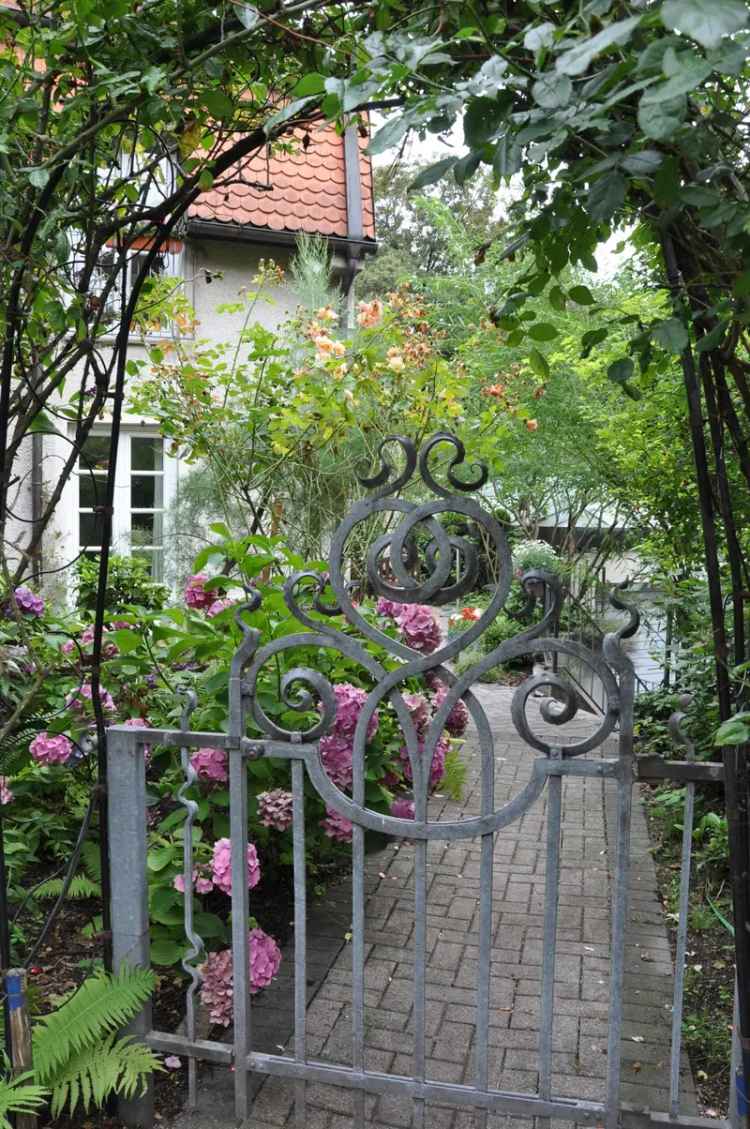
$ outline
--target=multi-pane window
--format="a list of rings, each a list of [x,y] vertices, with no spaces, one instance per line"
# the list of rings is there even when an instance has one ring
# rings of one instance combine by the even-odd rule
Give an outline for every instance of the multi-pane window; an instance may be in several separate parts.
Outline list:
[[[141,556],[149,562],[152,575],[159,580],[164,574],[164,518],[169,490],[167,461],[164,454],[163,441],[159,436],[136,432],[123,432],[120,439],[115,477],[112,535],[112,547],[115,552]],[[98,433],[89,436],[81,451],[78,468],[78,550],[92,554],[100,549],[102,534],[102,514],[96,510],[104,505],[109,462],[110,434]]]

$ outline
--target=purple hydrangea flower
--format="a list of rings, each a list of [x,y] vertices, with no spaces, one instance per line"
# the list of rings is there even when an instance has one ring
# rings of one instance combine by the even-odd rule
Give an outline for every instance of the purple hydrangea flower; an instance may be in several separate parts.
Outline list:
[[[229,838],[223,838],[214,842],[212,864],[212,880],[215,886],[226,894],[231,895],[232,886],[231,865],[231,844]],[[247,858],[248,888],[253,889],[261,879],[261,871],[256,848],[250,842],[247,846]]]
[[[433,790],[443,778],[445,771],[445,761],[449,746],[448,740],[443,734],[436,743],[430,768],[429,787]],[[404,776],[407,781],[412,782],[412,770],[406,746],[402,746],[399,754],[403,765]],[[424,754],[424,747],[421,741],[419,745],[419,756]]]
[[[433,609],[426,605],[412,604],[399,607],[394,617],[401,631],[402,637],[405,643],[414,650],[424,654],[432,653],[441,645],[442,637],[438,621]]]
[[[191,764],[196,772],[199,779],[212,784],[225,783],[228,779],[228,755],[224,749],[210,747],[200,747],[191,758]]]
[[[13,800],[13,793],[9,785],[10,777],[0,776],[0,804],[5,805],[9,803]]]
[[[257,808],[259,822],[265,826],[282,832],[291,826],[293,819],[293,797],[291,793],[282,789],[275,789],[259,793],[257,797]]]
[[[80,714],[86,713],[87,705],[91,703],[93,691],[90,683],[84,683],[69,695],[65,703],[67,707]],[[115,704],[111,694],[101,685],[99,691],[100,700],[104,711],[113,712],[115,709]]]
[[[204,587],[205,583],[208,579],[206,574],[200,572],[189,577],[186,583],[184,591],[184,599],[187,606],[199,610],[209,607],[214,601],[216,597],[213,592],[207,592]]]
[[[45,731],[41,731],[30,743],[29,750],[33,759],[41,764],[64,764],[69,760],[73,752],[74,746],[70,739],[63,734],[50,735]]]
[[[394,817],[402,819],[409,819],[413,820],[415,817],[415,805],[413,801],[405,797],[399,797],[394,800],[391,806],[390,813]]]
[[[351,842],[353,826],[351,822],[334,809],[326,806],[326,816],[321,822],[321,826],[327,836],[335,841],[342,842]]]
[[[452,737],[462,737],[466,730],[469,722],[469,712],[468,708],[463,700],[458,699],[451,709],[445,723],[446,730]],[[435,691],[434,704],[436,710],[441,706],[448,694],[448,688],[441,682]]]
[[[38,596],[25,586],[20,586],[14,589],[14,596],[17,607],[24,613],[35,617],[39,617],[43,615],[45,608],[45,603],[42,597]]]
[[[233,973],[231,949],[210,953],[201,969],[203,980],[201,991],[201,1002],[208,1008],[211,1022],[227,1027],[233,1020]],[[260,928],[249,930],[249,957],[250,991],[252,995],[269,985],[278,972],[281,961],[281,953],[275,940]]]

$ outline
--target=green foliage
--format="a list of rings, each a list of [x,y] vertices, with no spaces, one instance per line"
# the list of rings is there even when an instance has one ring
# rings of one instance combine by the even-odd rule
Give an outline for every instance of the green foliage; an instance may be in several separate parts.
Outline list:
[[[462,798],[468,769],[465,761],[462,757],[460,751],[455,746],[451,746],[445,757],[445,772],[440,785],[441,791],[447,794],[454,801],[459,802]]]
[[[59,1078],[68,1078],[63,1072],[74,1061],[80,1065],[86,1060],[79,1057],[83,1052],[94,1053],[108,1036],[113,1035],[137,1013],[152,993],[154,986],[154,976],[150,970],[124,966],[117,974],[109,975],[102,972],[88,978],[66,1002],[55,1011],[38,1019],[33,1030],[33,1053],[35,1074],[42,1084],[54,1086]]]
[[[9,1115],[20,1114],[34,1114],[44,1105],[48,1092],[46,1087],[38,1085],[33,1081],[34,1073],[30,1071],[13,1078],[0,1077],[0,1129],[12,1129],[13,1125]]]
[[[113,554],[109,559],[105,605],[109,616],[133,606],[137,606],[153,610],[164,607],[169,590],[163,585],[152,581],[149,563],[139,556],[124,556]],[[77,603],[81,611],[91,612],[95,609],[99,566],[98,558],[82,556],[77,563]]]
[[[50,1074],[48,1084],[52,1090],[51,1115],[54,1119],[66,1110],[72,1117],[80,1104],[86,1113],[93,1107],[101,1110],[110,1096],[117,1094],[129,1099],[145,1091],[148,1079],[155,1070],[163,1069],[151,1051],[142,1044],[134,1042],[131,1037],[118,1038],[114,1033],[102,1038],[93,1046],[85,1046],[73,1054],[55,1071]]]

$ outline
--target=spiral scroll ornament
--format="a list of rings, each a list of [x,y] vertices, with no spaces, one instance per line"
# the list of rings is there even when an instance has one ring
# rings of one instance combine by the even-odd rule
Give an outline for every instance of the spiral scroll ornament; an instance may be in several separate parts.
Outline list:
[[[288,578],[283,589],[286,607],[302,629],[261,646],[260,633],[237,615],[245,636],[233,664],[234,716],[243,740],[250,720],[267,742],[295,742],[305,760],[310,777],[325,803],[354,824],[413,838],[476,835],[502,826],[523,811],[541,791],[546,779],[544,763],[554,746],[535,731],[528,712],[532,697],[541,687],[550,692],[538,710],[543,721],[561,729],[579,713],[580,699],[565,674],[544,672],[527,679],[513,693],[512,722],[523,740],[540,754],[526,787],[503,808],[452,824],[427,818],[431,767],[449,718],[457,708],[468,712],[478,736],[485,780],[494,772],[494,737],[482,705],[471,689],[487,671],[513,658],[540,653],[566,655],[587,666],[604,687],[605,709],[589,736],[555,744],[555,756],[577,756],[600,745],[617,725],[620,708],[618,673],[628,661],[619,644],[633,623],[616,636],[609,636],[603,655],[555,634],[562,596],[558,577],[541,570],[528,572],[521,580],[528,615],[542,607],[537,620],[457,674],[451,664],[474,646],[505,606],[513,580],[512,558],[504,528],[482,504],[481,491],[488,478],[485,466],[467,463],[463,442],[447,432],[439,432],[418,448],[410,438],[388,435],[378,447],[379,467],[359,480],[369,494],[354,505],[333,535],[327,572],[301,571]],[[337,687],[311,666],[294,664],[279,680],[279,699],[288,716],[299,715],[299,728],[272,719],[257,692],[260,672],[297,648],[342,655],[358,664],[369,690],[363,691],[353,735],[351,784],[334,780],[323,762],[337,715]],[[414,790],[414,821],[369,810],[363,800],[368,738],[382,709],[393,708],[403,739],[403,758]],[[496,565],[497,578],[486,606],[465,631],[434,646],[421,642],[417,628],[430,632],[435,610],[458,601],[476,588],[481,571],[478,539],[453,532],[445,519],[457,516],[464,526],[478,530]],[[408,682],[416,679],[440,687],[439,701],[428,725],[419,731],[412,713]],[[417,624],[413,634],[395,638],[364,606],[370,598],[389,610],[394,622]],[[352,582],[350,545],[367,543],[363,581]]]

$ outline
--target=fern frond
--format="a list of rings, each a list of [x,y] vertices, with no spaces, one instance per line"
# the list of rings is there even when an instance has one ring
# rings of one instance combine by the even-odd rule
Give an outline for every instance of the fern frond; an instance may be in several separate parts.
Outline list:
[[[13,1129],[7,1114],[32,1114],[45,1103],[48,1093],[47,1089],[30,1081],[34,1077],[33,1072],[29,1071],[12,1079],[0,1078],[0,1129]]]
[[[52,1090],[51,1115],[55,1119],[67,1106],[69,1114],[73,1115],[80,1101],[86,1113],[92,1107],[102,1107],[109,1096],[116,1093],[130,1099],[143,1091],[153,1070],[163,1070],[162,1065],[150,1049],[128,1037],[118,1038],[113,1032],[96,1045],[84,1047],[50,1077],[49,1086]]]
[[[98,843],[91,840],[86,840],[83,845],[82,850],[82,856],[85,869],[91,880],[100,883],[101,879],[101,863],[100,848]]]
[[[33,1030],[33,1052],[36,1074],[39,1081],[44,1085],[55,1071],[79,1052],[121,1028],[139,1012],[154,989],[154,976],[150,969],[124,967],[115,976],[100,972],[86,979],[74,995],[53,1013],[39,1018]]]
[[[68,889],[67,896],[73,899],[84,899],[101,897],[101,886],[85,875],[80,875],[73,878]],[[63,878],[52,878],[40,884],[33,892],[33,898],[43,900],[58,897],[63,888]]]

